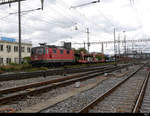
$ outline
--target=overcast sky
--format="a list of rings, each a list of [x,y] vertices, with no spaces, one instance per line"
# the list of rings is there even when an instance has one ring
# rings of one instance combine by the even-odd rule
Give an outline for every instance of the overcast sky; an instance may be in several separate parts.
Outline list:
[[[113,33],[115,27],[116,30],[116,39],[118,39],[118,34],[120,34],[120,38],[122,41],[124,36],[123,31],[125,31],[126,38],[130,40],[133,39],[148,39],[150,36],[150,16],[149,12],[150,10],[149,3],[150,5],[150,0],[101,0],[100,3],[92,4],[83,7],[71,8],[71,6],[75,6],[91,2],[94,0],[44,0],[44,10],[37,10],[32,12],[28,12],[22,13],[22,40],[28,40],[32,41],[33,45],[37,47],[38,43],[46,42],[48,44],[61,45],[62,41],[65,41],[74,43],[78,42],[80,43],[87,42],[87,38],[86,29],[89,28],[90,34],[89,33],[90,41],[91,42],[106,41],[110,41],[114,39]],[[9,15],[9,13],[13,13],[17,12],[17,3],[12,3],[10,9],[8,5],[0,5],[0,36],[11,37],[18,39],[18,19],[17,14]],[[42,6],[40,0],[27,0],[21,3],[22,11],[27,10],[36,9]],[[139,43],[141,44],[135,43],[134,46],[128,44],[129,47],[134,47],[138,46],[140,50],[143,49],[143,50],[148,49],[149,42],[145,43]],[[111,44],[109,45],[104,45],[104,52],[108,54],[113,54],[113,45]],[[90,52],[101,52],[101,45],[90,45]],[[72,47],[78,48],[84,45],[77,45],[73,44]],[[120,46],[124,47],[122,44]],[[77,28],[77,30],[74,29]]]

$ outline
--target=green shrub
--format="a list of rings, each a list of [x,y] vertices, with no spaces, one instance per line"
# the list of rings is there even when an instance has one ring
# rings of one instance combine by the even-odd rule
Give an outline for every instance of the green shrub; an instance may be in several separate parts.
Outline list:
[[[15,63],[11,62],[13,63],[9,63],[9,65],[12,65],[15,66],[19,64]]]
[[[13,66],[9,65],[5,65],[7,66],[2,66],[1,69],[3,71],[8,71],[9,72],[13,70]]]
[[[26,63],[29,64],[31,60],[31,57],[25,57],[23,58],[24,60],[25,65]]]
[[[18,64],[12,63],[9,65],[2,66],[1,65],[0,70],[8,72],[13,71],[20,71],[32,68],[33,67],[29,64]]]
[[[21,66],[21,70],[23,70],[32,68],[32,65],[28,64],[22,64]]]
[[[39,70],[48,70],[48,68],[46,67],[40,67]]]

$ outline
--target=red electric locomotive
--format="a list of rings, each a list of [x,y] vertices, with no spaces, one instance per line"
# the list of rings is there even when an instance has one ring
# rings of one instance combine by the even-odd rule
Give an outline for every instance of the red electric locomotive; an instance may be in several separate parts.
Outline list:
[[[78,54],[76,54],[75,55],[74,50],[71,49],[71,43],[64,43],[64,46],[58,46],[52,45],[40,44],[40,46],[39,47],[35,47],[31,49],[31,64],[34,66],[50,66],[54,65],[54,66],[66,64],[81,63],[93,63],[104,62],[103,58],[101,61],[98,57],[98,56],[102,56],[102,54],[90,53],[86,54],[82,52]]]
[[[36,66],[40,65],[39,66],[43,65],[41,66],[45,65],[43,66],[55,65],[55,66],[57,65],[69,63],[73,63],[75,58],[74,57],[74,52],[71,48],[71,43],[65,43],[63,47],[62,46],[48,45],[44,44],[40,44],[40,45],[41,46],[32,48],[31,53],[31,64]]]

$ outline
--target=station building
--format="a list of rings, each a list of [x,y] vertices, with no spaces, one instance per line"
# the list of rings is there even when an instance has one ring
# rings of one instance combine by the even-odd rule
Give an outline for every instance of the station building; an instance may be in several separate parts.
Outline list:
[[[15,39],[11,38],[1,37],[0,40],[0,65],[6,65],[10,63],[19,63],[19,44]],[[22,42],[21,44],[21,48],[22,54],[21,52],[22,57],[22,61],[24,57],[29,57],[31,54],[32,43],[30,42]]]

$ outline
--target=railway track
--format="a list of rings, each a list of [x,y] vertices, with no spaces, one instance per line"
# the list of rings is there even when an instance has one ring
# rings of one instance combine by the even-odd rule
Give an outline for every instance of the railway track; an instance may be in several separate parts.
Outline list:
[[[106,92],[95,99],[90,103],[81,109],[78,113],[86,113],[91,112],[89,113],[96,112],[132,112],[137,112],[139,109],[141,102],[142,102],[141,97],[142,96],[144,95],[143,91],[146,87],[146,84],[149,77],[149,71],[146,77],[145,70],[141,69],[143,68],[141,66],[139,69],[134,72],[129,76],[120,82],[118,83],[113,87]]]
[[[26,79],[39,77],[43,77],[57,75],[71,74],[83,72],[88,71],[94,71],[94,70],[107,68],[112,66],[114,65],[107,65],[103,66],[94,66],[96,67],[92,66],[86,67],[76,68],[72,68],[56,69],[44,71],[27,72],[22,72],[10,74],[0,74],[0,81],[6,81],[15,80]]]
[[[67,78],[71,76],[72,77],[73,75],[73,77],[77,75],[81,76],[85,74],[89,74],[87,73],[90,72],[88,73],[93,72],[91,71],[86,71],[84,72],[72,74],[60,75],[50,76],[44,77],[42,76],[34,78],[30,78],[17,80],[4,81],[0,81],[1,82],[0,85],[0,90],[3,89],[8,88],[21,86],[32,83],[45,81],[49,81],[55,79],[59,79],[68,77]],[[98,70],[97,71],[105,70],[106,69],[116,67],[114,66],[110,66],[108,67],[104,67],[100,68],[100,66],[98,69],[98,67],[92,70],[94,71]],[[18,78],[20,78],[19,76]]]
[[[39,109],[38,111],[37,109],[37,112],[44,113],[49,113],[54,112],[58,113],[58,112],[60,113],[65,112],[65,113],[69,112],[69,113],[81,111],[80,110],[87,105],[92,101],[96,99],[99,95],[101,95],[107,91],[119,82],[127,78],[133,71],[137,70],[140,66],[133,66],[135,67],[130,67],[128,73],[125,73],[125,75],[123,75],[118,78],[117,75],[112,77],[112,79],[110,75],[106,80],[105,80],[99,83],[94,87],[90,89],[79,93],[71,97],[69,97],[69,98],[59,102],[60,103],[50,104],[52,105],[47,105],[47,107]],[[30,112],[32,112],[31,110]]]
[[[132,111],[135,113],[139,113],[137,112],[144,113],[149,113],[150,111],[150,79],[149,78],[150,74],[150,70],[147,76],[147,78],[146,78],[140,93],[136,103],[136,106],[134,110]]]
[[[105,71],[106,70],[115,68],[116,67],[112,67],[108,68],[103,68],[102,70],[98,70],[90,71],[86,72],[73,75],[64,77],[57,77],[59,78],[55,77],[55,79],[52,79],[40,82],[36,82],[28,84],[27,84],[20,86],[9,88],[4,89],[0,89],[0,94],[6,94],[7,93],[19,91],[30,88],[37,87],[44,85],[55,83],[71,79],[79,77],[88,75],[89,74],[96,73],[101,71]]]
[[[10,103],[12,100],[21,99],[27,96],[28,95],[39,94],[39,93],[48,91],[50,89],[59,87],[66,86],[73,83],[77,81],[82,81],[96,76],[99,75],[103,74],[107,72],[111,72],[116,70],[119,69],[126,67],[124,66],[120,67],[118,67],[108,68],[106,71],[106,69],[99,71],[100,70],[96,71],[92,71],[85,74],[73,76],[61,78],[62,79],[57,79],[44,82],[39,83],[35,83],[24,86],[23,86],[12,88],[1,90],[0,91],[0,96],[1,94],[0,101],[0,105],[7,104],[5,103]],[[30,88],[30,92],[29,90]]]

